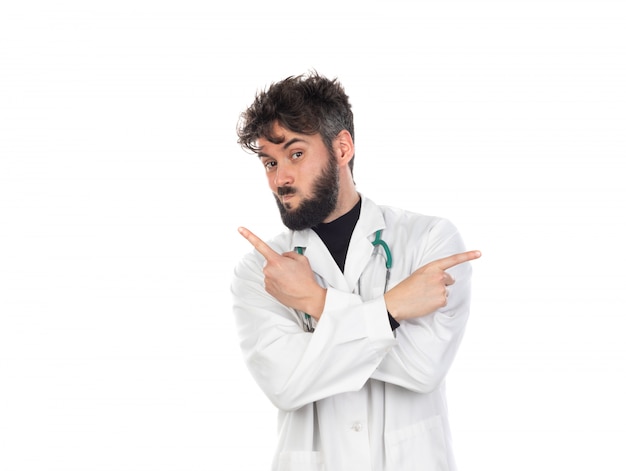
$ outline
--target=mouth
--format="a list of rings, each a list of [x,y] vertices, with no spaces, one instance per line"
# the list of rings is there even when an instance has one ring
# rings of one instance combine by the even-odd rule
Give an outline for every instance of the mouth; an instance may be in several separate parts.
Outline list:
[[[284,205],[286,204],[295,197],[295,190],[292,188],[278,188],[277,192],[277,196],[283,204]]]
[[[293,209],[293,204],[292,206],[291,201],[295,195],[291,194],[287,194],[289,195],[284,195],[280,197],[281,203],[284,208],[289,211]]]

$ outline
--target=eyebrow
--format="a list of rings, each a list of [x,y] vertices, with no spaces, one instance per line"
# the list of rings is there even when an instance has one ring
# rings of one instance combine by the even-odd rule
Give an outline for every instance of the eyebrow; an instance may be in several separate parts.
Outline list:
[[[282,147],[284,150],[291,146],[292,144],[300,142],[306,143],[307,141],[306,140],[301,138],[295,137],[286,142]],[[257,154],[258,158],[267,157],[272,157],[267,154],[266,154],[261,151],[260,150]]]

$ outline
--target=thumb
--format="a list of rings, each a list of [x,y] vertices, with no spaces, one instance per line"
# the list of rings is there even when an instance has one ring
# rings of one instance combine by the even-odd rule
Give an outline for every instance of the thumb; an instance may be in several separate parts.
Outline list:
[[[282,253],[282,256],[293,260],[297,260],[299,258],[304,256],[302,255],[301,255],[294,251],[288,251],[290,252],[286,252]]]

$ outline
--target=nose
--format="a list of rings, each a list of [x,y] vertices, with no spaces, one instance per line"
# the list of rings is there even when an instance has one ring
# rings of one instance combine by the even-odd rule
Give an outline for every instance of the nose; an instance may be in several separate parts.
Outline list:
[[[293,172],[289,170],[288,166],[277,166],[274,176],[274,184],[278,187],[284,186],[288,186],[293,184],[294,180]]]

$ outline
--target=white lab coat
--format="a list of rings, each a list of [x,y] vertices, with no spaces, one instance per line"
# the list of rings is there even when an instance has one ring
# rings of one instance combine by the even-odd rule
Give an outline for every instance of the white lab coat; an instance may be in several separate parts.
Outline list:
[[[328,289],[324,311],[313,333],[305,331],[302,314],[281,304],[264,290],[263,258],[256,250],[244,257],[236,268],[232,287],[235,317],[245,362],[257,383],[279,411],[279,438],[272,471],[405,471],[450,471],[456,469],[452,452],[445,394],[444,379],[460,343],[469,313],[471,267],[467,262],[447,271],[457,280],[449,289],[448,305],[428,316],[403,322],[395,332],[391,330],[383,297],[385,274],[383,251],[371,244],[378,229],[394,255],[389,289],[427,262],[465,251],[459,232],[447,220],[379,206],[362,196],[361,214],[353,233],[343,274],[324,245],[313,230],[285,232],[268,243],[279,253],[293,250],[297,246],[303,247],[319,283]]]

